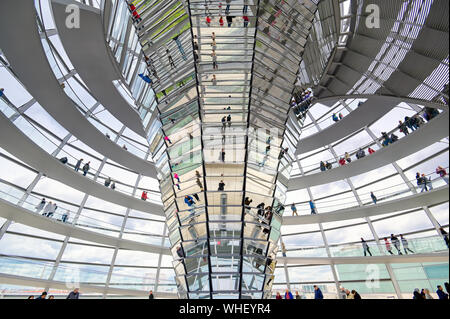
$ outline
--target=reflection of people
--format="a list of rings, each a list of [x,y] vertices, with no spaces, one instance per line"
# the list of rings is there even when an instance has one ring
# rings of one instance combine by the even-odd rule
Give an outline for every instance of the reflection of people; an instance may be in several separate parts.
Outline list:
[[[443,227],[440,228],[441,235],[442,235],[447,246],[449,249],[449,236],[447,232],[445,231]]]
[[[151,84],[152,82],[152,81],[149,77],[148,75],[144,75],[142,72],[140,75],[139,73],[139,77],[141,77],[146,83]]]
[[[176,251],[179,258],[184,258],[184,254],[183,250],[181,246],[178,246]]]

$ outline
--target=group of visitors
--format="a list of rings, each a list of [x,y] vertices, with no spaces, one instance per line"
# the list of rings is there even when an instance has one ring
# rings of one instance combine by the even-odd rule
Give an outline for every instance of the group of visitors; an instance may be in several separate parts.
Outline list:
[[[311,90],[302,90],[292,98],[290,106],[294,111],[294,112],[300,120],[301,119],[305,117],[312,103],[313,94]]]
[[[431,295],[429,289],[425,288],[421,290],[418,289],[420,288],[416,288],[413,293],[413,298],[411,299],[418,300],[425,300],[434,299]],[[449,298],[449,283],[445,282],[444,286],[445,286],[446,293],[441,285],[438,285],[437,288],[436,293],[438,297],[438,299],[443,300],[448,300]]]
[[[409,130],[414,131],[421,127],[425,123],[421,116],[420,117],[418,114],[412,117],[405,117],[404,122],[399,121],[398,130],[406,135],[409,135]],[[382,147],[386,147],[398,141],[399,137],[394,133],[389,134],[383,131],[381,134],[382,135],[381,142]],[[439,111],[435,109],[425,108],[423,117],[428,121],[439,115]],[[347,164],[352,162],[351,157],[347,151],[344,156],[345,157],[340,157],[337,161],[340,166],[343,166]],[[320,170],[323,172],[332,169],[333,167],[332,163],[326,162],[321,161],[320,166]],[[361,148],[356,152],[356,158],[359,159],[366,157],[366,152]],[[332,115],[333,121],[337,122],[343,118],[342,114],[336,115],[336,113]],[[376,152],[369,146],[368,151],[370,155]],[[446,183],[448,184],[448,178],[443,178]],[[421,187],[426,184],[421,182]],[[427,187],[423,187],[425,191]]]
[[[334,122],[338,122],[344,118],[343,114],[341,113],[340,112],[338,116],[335,112],[334,114],[333,112],[332,119]]]
[[[362,299],[360,294],[355,290],[350,290],[343,287],[341,287],[340,291],[340,295],[341,299],[349,299],[360,300]]]
[[[317,214],[317,211],[316,206],[313,200],[310,200],[308,203],[310,207],[311,213],[311,215],[313,215]],[[298,213],[295,203],[293,203],[291,204],[292,216],[299,216]]]
[[[272,136],[269,135],[267,139],[266,140],[266,147],[264,152],[264,156],[262,162],[259,162],[258,165],[260,167],[264,167],[266,163],[269,158],[269,155],[271,150],[271,146]],[[286,148],[284,151],[286,152]]]
[[[352,158],[348,152],[346,152],[343,157],[341,157],[338,161],[339,166],[344,166],[352,162]],[[322,161],[321,160],[319,167],[320,171],[324,172],[325,171],[330,170],[333,168],[333,164],[327,161],[326,162]],[[366,153],[364,149],[360,148],[356,153],[355,155],[357,160],[361,159],[366,157]],[[375,149],[374,151],[370,146],[368,149],[369,156],[375,153]]]
[[[128,8],[132,15],[132,20],[134,25],[135,24],[138,30],[141,30],[145,27],[143,26],[139,26],[139,25],[142,21],[142,19],[136,8],[134,4],[127,1],[128,5]]]
[[[38,300],[39,299],[48,299],[51,300],[56,298],[52,295],[49,296],[47,295],[49,294],[45,291],[43,292],[42,292],[40,296],[36,297],[32,295],[27,298],[27,299],[31,300],[34,299]],[[79,288],[75,288],[74,290],[69,293],[65,299],[79,299],[80,295]]]
[[[421,189],[421,193],[425,191],[432,190],[433,188],[431,177],[428,177],[424,174],[417,172],[416,174],[416,178],[417,186]]]
[[[403,246],[403,252],[406,254],[412,253],[412,254],[416,253],[411,249],[408,241],[403,234],[399,234],[400,238],[399,238],[392,233],[389,238],[387,237],[383,238],[386,251],[391,255],[395,255],[394,254],[392,246],[395,248],[398,255],[403,255],[401,246]],[[364,256],[373,256],[367,241],[363,239],[365,238],[361,238],[361,242],[363,250]],[[448,233],[441,226],[440,232],[444,239],[447,249],[449,246],[449,240]]]
[[[228,116],[224,116],[221,120],[222,126],[222,131],[225,131],[226,127],[231,127],[232,123],[232,118],[230,113]]]
[[[401,255],[403,254],[401,250],[401,245],[403,245],[403,250],[405,254],[412,253],[416,253],[411,249],[409,247],[409,243],[407,239],[401,234],[400,239],[392,233],[390,237],[390,243],[388,237],[384,237],[384,244],[387,252],[392,255],[394,254],[393,251],[392,246],[394,246],[397,251],[398,254]],[[362,238],[361,239],[362,246],[363,248],[364,256],[368,255],[373,256],[369,246],[367,242]]]
[[[40,213],[42,211],[41,215],[45,217],[52,218],[56,212],[58,208],[57,204],[51,201],[47,202],[45,198],[42,198],[41,202],[35,207],[36,211],[36,213]],[[70,215],[69,211],[65,210],[63,214],[61,216],[61,221],[65,223],[69,219]]]
[[[341,287],[339,293],[340,299],[345,299],[362,300],[361,295],[355,290],[351,290]],[[425,288],[421,290],[416,288],[413,293],[413,300],[423,300],[434,299],[431,295],[429,289]],[[276,292],[275,299],[279,300],[298,299],[303,299],[297,290],[295,293],[295,297],[287,288],[282,296],[281,292]],[[446,293],[441,285],[437,286],[436,294],[440,300],[449,300],[449,282],[444,283]],[[323,293],[320,288],[316,285],[314,285],[314,299],[324,299]]]
[[[273,215],[273,210],[272,206],[265,206],[265,203],[261,203],[256,206],[257,214],[258,217],[261,218],[261,222],[265,224],[270,225]],[[246,198],[246,201],[248,201],[248,198]]]
[[[283,297],[280,292],[277,292],[276,295],[275,299],[282,300],[280,299],[302,299],[302,298],[298,291],[295,292],[295,298],[292,294],[287,288],[284,294],[284,298]]]
[[[114,190],[115,190],[116,186],[115,181],[114,181],[109,177],[108,177],[105,179],[104,186],[109,188],[109,187]]]
[[[83,176],[87,176],[88,173],[90,169],[90,161],[84,164],[82,168],[83,174]],[[81,165],[82,165],[84,160],[83,159],[79,159],[76,164],[74,168],[74,169],[77,173],[80,169]],[[63,160],[65,158],[61,159],[61,163],[62,161],[64,165],[65,164],[68,162],[64,163]]]
[[[231,14],[231,0],[226,0],[225,19],[226,20],[224,20],[222,8],[222,4],[220,1],[218,6],[219,18],[218,23],[220,27],[224,27],[226,21],[228,27],[232,27],[234,19],[237,17],[232,15]],[[249,24],[249,18],[247,13],[248,11],[248,7],[247,0],[244,0],[244,3],[242,11],[242,17],[243,25],[246,29],[247,28]],[[212,22],[211,13],[209,9],[209,7],[207,3],[205,3],[205,8],[206,16],[205,21],[207,26],[210,27]]]

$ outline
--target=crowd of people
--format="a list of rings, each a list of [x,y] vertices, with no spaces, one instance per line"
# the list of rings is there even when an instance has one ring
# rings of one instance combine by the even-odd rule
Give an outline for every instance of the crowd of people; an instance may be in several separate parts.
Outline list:
[[[434,299],[431,295],[429,289],[425,288],[420,290],[419,288],[415,288],[413,294],[413,300],[427,300]],[[436,294],[437,294],[439,300],[448,300],[449,298],[449,283],[445,281],[444,287],[445,285],[445,290],[447,291],[446,293],[441,285],[437,286]]]
[[[409,130],[414,131],[418,129],[425,124],[424,120],[429,121],[438,115],[439,115],[439,111],[435,109],[429,108],[425,108],[422,117],[418,114],[411,117],[406,116],[403,123],[400,119],[398,127],[399,131],[405,134],[405,136],[410,134]],[[398,141],[399,137],[394,133],[389,134],[385,132],[381,132],[381,143],[382,147],[386,147]],[[344,166],[352,162],[352,158],[348,152],[347,152],[337,160],[338,166]],[[320,171],[324,172],[333,168],[333,164],[328,161],[321,161],[319,167]],[[360,148],[355,154],[356,159],[358,160],[366,157],[366,153],[364,149]],[[339,117],[335,112],[332,116],[333,122],[338,122],[343,119],[343,115],[340,112]],[[368,146],[368,152],[370,156],[375,153],[374,149]],[[446,182],[448,185],[448,178],[443,180],[447,181]]]
[[[32,300],[37,299],[35,300],[42,299],[46,299],[51,300],[55,299],[54,295],[52,295],[48,296],[48,292],[44,291],[37,297],[36,297],[33,295],[30,296],[26,299]],[[79,288],[76,288],[68,294],[65,299],[80,299],[80,293]],[[155,299],[155,297],[152,290],[149,291],[148,299]]]
[[[227,27],[232,27],[235,20],[238,17],[231,15],[231,0],[225,0],[226,4],[225,13],[223,10],[222,4],[220,1],[218,6],[219,18],[217,22],[220,27],[224,27],[226,21]],[[247,0],[244,0],[244,4],[242,10],[242,18],[243,25],[246,29],[250,22],[248,14],[248,7]],[[205,22],[208,27],[211,27],[213,21],[209,6],[205,1],[205,14],[206,12]],[[223,19],[225,15],[225,20]],[[218,25],[213,25],[216,26]]]
[[[355,290],[350,290],[343,287],[341,287],[340,290],[340,298],[343,299],[349,299],[360,300],[362,299],[360,294]]]
[[[396,251],[397,255],[409,254],[409,253],[413,254],[416,252],[411,249],[408,241],[403,234],[400,234],[398,238],[395,234],[391,234],[390,237],[383,238],[383,242],[386,250],[390,255],[394,255]],[[369,245],[364,238],[361,238],[361,243],[363,250],[364,256],[373,256],[372,251],[371,253]],[[448,234],[442,226],[439,230],[448,249],[449,246],[449,238]],[[394,253],[393,247],[396,249]]]
[[[355,290],[350,290],[340,286],[339,295],[340,299],[362,300],[361,295]],[[307,299],[300,295],[299,291],[295,291],[295,295],[287,288],[284,293],[276,292],[275,299],[279,300],[298,299]],[[413,300],[427,300],[434,299],[431,294],[429,289],[425,288],[420,290],[421,289],[416,288],[413,293]],[[445,289],[440,285],[437,286],[436,294],[440,300],[449,300],[449,282],[444,282]],[[319,300],[325,298],[320,288],[316,285],[314,285],[314,299]]]
[[[343,157],[341,157],[338,161],[339,166],[344,166],[352,162],[352,158],[348,152],[346,152]],[[333,164],[328,161],[325,162],[321,161],[319,167],[320,171],[322,172],[333,169]],[[361,159],[366,157],[366,152],[364,149],[360,148],[356,153],[355,155],[357,160]],[[375,153],[375,149],[374,151],[370,146],[367,151],[368,151],[369,155],[371,155]]]
[[[292,98],[291,103],[290,105],[299,120],[305,118],[306,114],[311,106],[312,105],[313,93],[311,90],[302,90]]]
[[[421,192],[428,191],[433,189],[431,176],[427,176],[418,172],[416,175],[417,184]],[[448,174],[446,169],[439,165],[436,169],[436,173],[448,186],[449,180]],[[298,210],[294,202],[291,205],[292,216],[299,216]],[[309,205],[311,209],[311,214],[317,214],[317,212],[314,201],[309,201]],[[370,192],[370,196],[373,203],[375,205],[380,201],[374,193],[375,192]],[[324,164],[326,170],[327,164],[321,162],[321,171]]]
[[[384,239],[384,244],[387,252],[392,255],[394,254],[393,251],[392,246],[394,246],[398,254],[401,255],[403,254],[401,249],[401,245],[403,245],[403,250],[405,254],[409,254],[410,253],[414,254],[415,252],[411,249],[409,247],[409,243],[407,239],[401,234],[400,239],[396,236],[393,234],[391,234],[390,238],[390,242],[387,236]],[[369,246],[367,242],[362,238],[361,239],[362,246],[363,248],[364,256],[373,256]]]
[[[290,289],[286,289],[284,294],[283,295],[279,292],[276,292],[276,294],[275,299],[279,300],[283,300],[283,299],[287,300],[292,299],[306,299],[300,295],[298,291],[295,292],[295,296],[288,290]],[[314,290],[314,299],[320,300],[325,298],[320,288],[316,285],[313,286]]]
[[[32,295],[27,298],[28,299],[37,299],[35,300],[42,299],[46,299],[50,300],[55,299],[54,295],[52,295],[48,296],[48,293],[45,291],[43,291],[40,296],[36,297]],[[65,299],[80,299],[80,295],[79,288],[76,288],[68,294]]]

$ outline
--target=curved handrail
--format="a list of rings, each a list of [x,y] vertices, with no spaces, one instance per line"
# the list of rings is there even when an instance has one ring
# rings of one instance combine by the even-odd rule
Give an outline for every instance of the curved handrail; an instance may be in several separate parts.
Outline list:
[[[44,207],[38,209],[38,206],[42,199],[32,194],[29,194],[27,199],[23,200],[19,197],[11,192],[6,192],[0,188],[0,198],[1,198],[15,205],[22,204],[18,206],[38,215],[39,214],[63,223],[69,224],[74,227],[84,227],[94,231],[100,230],[99,232],[105,231],[116,232],[120,232],[122,226],[95,218],[80,214],[78,217],[78,212],[63,208],[58,207],[56,211],[52,211],[52,216],[46,216],[42,213],[46,212]],[[149,233],[131,229],[125,226],[124,229],[124,233],[129,233],[135,235],[139,235],[146,236],[153,240],[157,241],[160,245],[162,238],[167,238],[166,236]],[[0,182],[0,187],[5,184]],[[18,192],[25,193],[18,189],[17,189]],[[46,201],[45,206],[50,202]],[[56,200],[51,202],[56,204]],[[13,188],[11,185],[6,186]],[[167,244],[166,242],[166,247],[170,247]],[[111,227],[109,228],[103,228],[105,227]]]
[[[8,274],[10,270],[14,270],[13,275],[29,275],[29,269],[24,269],[20,266],[29,265],[35,274],[43,274],[45,269],[54,269],[54,261],[49,261],[30,259],[25,257],[0,254],[0,273],[4,274]],[[73,267],[59,263],[58,270],[64,270],[71,278],[74,274],[79,275],[80,279],[85,276],[105,276],[105,280],[109,273],[97,270],[89,270],[83,269],[83,265],[80,267]],[[126,283],[130,283],[130,278],[152,286],[156,283],[148,281],[151,277],[142,276],[138,276],[135,274],[127,273],[113,274],[114,278],[121,278]],[[158,283],[167,284],[172,284],[176,285],[176,283],[166,279],[159,279]],[[23,269],[25,273],[21,273]]]
[[[300,178],[302,177],[320,173],[320,163],[316,164],[308,165],[302,167],[304,171],[303,175],[300,174],[292,175],[291,178]],[[365,149],[371,146],[376,152],[382,149],[389,148],[392,144],[382,148],[379,148],[375,140],[368,143],[359,147],[359,148],[355,149],[350,152],[348,152],[351,157],[357,153],[361,149]],[[330,164],[338,164],[338,166],[334,166],[334,168],[341,167],[335,158],[327,160]],[[428,126],[434,120],[432,119],[427,123],[423,125],[415,131],[420,131],[424,127]],[[390,136],[393,133],[397,132],[399,130],[398,127],[386,133]],[[406,137],[399,134],[399,139],[394,144],[399,142]],[[309,157],[317,155],[317,153],[315,153],[298,160],[303,160]],[[345,158],[345,153],[337,156],[339,158]],[[381,137],[376,140],[382,143],[383,137]],[[312,167],[316,167],[309,170],[305,170],[305,168],[310,168]],[[366,153],[366,157],[365,158],[372,155]],[[352,159],[353,163],[359,159]],[[350,164],[346,162],[346,165]],[[295,161],[292,161],[291,163],[291,164]],[[326,163],[327,161],[322,161]],[[325,171],[330,171],[329,169]]]
[[[413,238],[407,239],[407,248],[410,248],[409,254],[432,253],[437,253],[448,250],[448,248],[442,236],[427,236],[425,237]],[[327,253],[326,246],[315,246],[301,245],[285,243],[286,250],[285,251],[286,256],[291,257],[298,257],[302,256],[307,257],[328,257]],[[361,256],[363,253],[363,248],[361,243],[356,244],[333,244],[328,246],[332,257],[348,257]],[[367,240],[367,244],[371,252],[375,256],[384,256],[391,255],[388,251],[386,245],[383,243],[378,244],[373,240]],[[388,239],[393,253],[398,254],[400,253],[391,242],[389,235]],[[399,245],[400,251],[403,255],[405,246],[401,242],[401,237],[397,236],[400,242]],[[280,249],[279,254],[283,255],[283,251]]]
[[[52,157],[52,151],[59,149],[58,156],[59,158],[66,157],[69,159],[73,159],[75,162],[79,159],[63,149],[60,149],[58,144],[55,143],[44,134],[37,128],[35,124],[29,121],[23,114],[12,123],[35,143],[45,151]],[[110,177],[99,172],[95,168],[90,168],[89,172],[93,172],[93,173],[85,175],[93,180],[97,176],[104,180]],[[122,185],[118,182],[116,190],[129,196],[132,196],[136,198],[140,198],[140,194],[133,195],[133,192],[128,192],[120,187]],[[12,106],[7,105],[4,101],[0,100],[0,111],[4,113],[8,118],[8,110]],[[148,200],[156,204],[162,204],[158,201]],[[15,113],[18,110],[14,107],[12,109]],[[70,166],[74,166],[74,164]]]
[[[59,61],[65,65],[64,61],[61,60],[56,57],[54,50],[56,50],[45,32],[44,33],[45,37],[44,38],[50,51],[44,50],[49,61],[50,66],[55,76],[55,77],[63,79],[61,86],[67,95],[77,106],[82,108],[86,114],[90,114],[89,108],[79,96],[64,74],[71,72],[67,69],[63,70],[58,62]],[[117,145],[126,145],[127,149],[126,150],[142,159],[146,159],[147,152],[138,148],[138,147],[128,141],[129,138],[125,139],[119,135],[112,129],[106,125],[96,117],[94,112],[88,119],[89,122],[104,134],[108,134],[113,141],[117,136],[118,140]],[[42,17],[41,7],[37,12],[38,12],[38,18],[37,20],[43,30],[46,30]],[[89,92],[86,88],[84,94],[88,95],[91,100],[96,100]],[[75,76],[75,81],[84,88],[84,85],[78,81]],[[101,112],[107,111],[111,117],[116,118],[105,109]]]
[[[390,198],[396,197],[396,195],[401,195],[412,191],[404,182],[394,185],[373,190],[373,192],[377,198],[378,201],[384,200]],[[335,208],[332,210],[336,210],[338,206],[349,204],[357,204],[354,206],[346,206],[345,209],[348,209],[356,207],[360,207],[357,202],[357,201],[354,195],[352,196],[345,197],[335,200],[321,200],[316,203],[316,207],[320,212],[320,209]],[[357,194],[365,206],[372,204],[372,200],[370,196],[370,192],[361,194]],[[386,193],[387,190],[392,189],[399,187],[400,186],[405,186],[404,190],[392,193]],[[304,202],[300,202],[294,203],[297,207],[299,205],[307,207],[305,210],[309,210],[310,209],[308,200]],[[349,202],[340,203],[339,201],[346,200],[349,199],[353,199],[353,201]],[[438,181],[442,179],[439,177],[431,181],[433,183]],[[435,172],[426,174],[426,177],[431,177]],[[383,197],[380,197],[378,192],[383,191]],[[408,181],[412,183],[416,182],[416,179]],[[322,206],[321,204],[333,203],[328,205]],[[292,204],[287,204],[286,207],[290,206]],[[446,167],[444,169],[448,170],[450,168]],[[416,187],[420,190],[419,186]]]

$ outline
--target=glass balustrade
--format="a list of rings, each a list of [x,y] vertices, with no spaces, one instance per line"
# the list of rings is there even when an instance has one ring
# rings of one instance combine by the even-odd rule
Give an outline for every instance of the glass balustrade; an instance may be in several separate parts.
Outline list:
[[[319,214],[324,213],[334,212],[346,209],[358,208],[366,206],[375,205],[371,197],[371,193],[367,193],[359,195],[363,206],[360,206],[353,195],[331,200],[316,200],[316,210]],[[374,189],[373,191],[377,198],[377,204],[380,204],[399,199],[404,197],[413,195],[412,190],[404,183],[399,184],[379,189]],[[298,203],[294,203],[297,209],[298,214],[300,215],[304,214],[309,215],[311,210],[310,209],[309,202],[302,202]],[[439,177],[431,180],[432,189],[438,189],[447,185],[442,178]],[[425,176],[430,179],[436,173],[430,173]],[[417,186],[414,187],[420,194],[421,188]],[[416,185],[416,179],[409,181],[414,185]],[[287,203],[286,207],[290,206],[291,204]],[[448,167],[444,168],[448,171]]]
[[[44,207],[38,207],[42,199],[33,195],[28,195],[24,201],[22,198],[25,194],[25,192],[4,183],[0,183],[0,198],[12,204],[17,205],[27,210],[31,213],[38,214],[47,218],[76,227],[103,234],[115,237],[119,237],[120,232],[122,225],[110,223],[102,220],[86,216],[82,214],[78,215],[78,213],[64,208],[58,207],[55,211],[51,210],[51,213],[45,208],[50,200],[47,201]],[[124,230],[124,234],[129,234],[142,236],[140,240],[147,244],[150,244],[158,246],[162,245],[163,236],[153,234],[125,227]],[[164,243],[163,247],[170,247],[170,244],[167,239]]]
[[[26,277],[36,279],[48,280],[55,266],[55,262],[28,259],[24,258],[10,256],[0,255],[0,274]],[[69,285],[75,283],[84,284],[90,284],[96,286],[104,286],[108,275],[108,271],[92,270],[82,265],[78,266],[68,266],[60,264],[56,267],[55,281],[59,281],[63,280],[68,283],[68,290],[74,288]],[[122,273],[113,273],[111,278],[110,287],[142,291],[148,291],[155,288],[156,283],[155,275],[150,273],[145,276],[139,276],[124,272]],[[174,281],[169,279],[159,279],[158,284],[164,285],[166,292],[170,286],[174,292],[176,288]],[[107,270],[107,266],[102,268]]]
[[[46,135],[27,119],[23,116],[20,116],[15,119],[13,123],[20,131],[51,156],[53,156],[53,152],[59,148],[60,141],[52,138],[48,135]],[[95,169],[91,167],[86,177],[97,182],[100,181],[105,181],[109,176],[98,173]],[[1,99],[0,105],[0,109],[9,119],[12,115],[17,114],[13,107],[8,105]],[[72,162],[69,167],[73,167],[78,160],[79,159],[62,149],[60,149],[58,153],[58,159],[65,157],[68,157],[69,163]],[[117,182],[116,186],[116,190],[129,196],[132,196],[139,199],[141,194],[132,195],[134,194],[125,190],[124,190],[121,184]],[[159,194],[155,194],[154,198],[150,198],[146,201],[156,204],[161,204]],[[112,177],[111,176],[112,181],[117,180]],[[98,175],[97,179],[94,178]]]
[[[382,239],[380,245],[373,242],[368,242],[369,249],[373,256],[382,256],[399,255],[399,251],[402,255],[406,255],[405,248],[409,248],[406,254],[421,254],[440,253],[448,251],[448,248],[443,237],[444,236],[429,236],[431,237],[415,238],[407,238],[408,243],[406,247],[401,243],[400,237],[398,237],[400,241],[397,246],[399,250],[396,249],[395,245],[391,243],[389,238],[389,242],[392,249],[392,254],[390,254]],[[285,244],[286,250],[286,257],[328,257],[327,252],[325,247],[316,247]],[[354,244],[330,245],[329,248],[331,257],[364,257],[364,250],[361,243],[352,243]],[[279,252],[278,257],[283,257],[283,253]],[[367,258],[370,258],[369,253]]]

